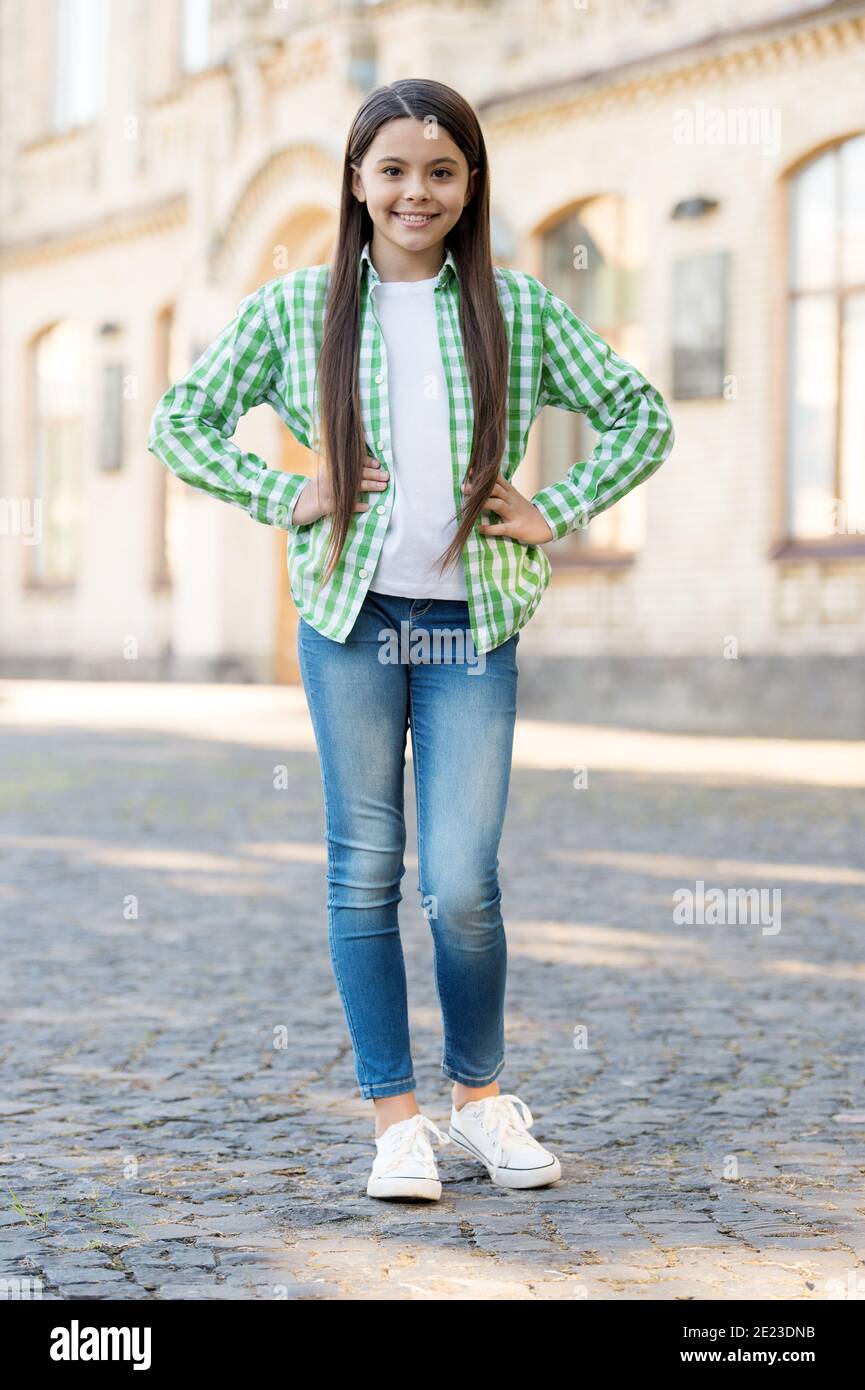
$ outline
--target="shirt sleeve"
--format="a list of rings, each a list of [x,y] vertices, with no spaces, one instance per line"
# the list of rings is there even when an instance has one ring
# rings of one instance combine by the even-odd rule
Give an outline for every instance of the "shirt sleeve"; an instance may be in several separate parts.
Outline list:
[[[309,477],[269,467],[255,452],[243,451],[231,441],[241,415],[265,401],[279,411],[277,384],[281,362],[264,309],[264,286],[242,300],[233,319],[203,351],[186,375],[165,391],[153,414],[147,440],[147,449],[183,481],[243,510],[262,523],[290,529],[292,510]]]
[[[563,300],[547,290],[542,316],[543,356],[539,405],[549,405],[584,414],[592,427],[601,437],[589,460],[574,462],[564,479],[540,490],[531,499],[558,539],[583,526],[652,475],[671,452],[676,437],[670,413],[661,395],[641,374],[583,322]]]

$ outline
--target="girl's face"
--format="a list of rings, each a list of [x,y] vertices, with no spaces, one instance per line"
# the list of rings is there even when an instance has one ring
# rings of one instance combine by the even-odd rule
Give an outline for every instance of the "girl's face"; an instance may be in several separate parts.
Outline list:
[[[379,129],[359,166],[353,166],[352,190],[359,201],[366,202],[376,233],[405,251],[425,250],[440,242],[459,219],[472,194],[477,170],[470,171],[465,156],[443,128],[408,117],[391,120]]]

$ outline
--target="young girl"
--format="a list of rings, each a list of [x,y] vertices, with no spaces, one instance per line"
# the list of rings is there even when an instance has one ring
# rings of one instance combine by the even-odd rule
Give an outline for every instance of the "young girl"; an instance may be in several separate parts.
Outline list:
[[[398,910],[406,840],[403,793],[407,730],[411,729],[418,826],[419,894],[432,932],[444,1040],[441,1072],[453,1083],[449,1138],[507,1188],[535,1188],[560,1178],[560,1162],[529,1133],[533,1118],[523,1099],[502,1092],[506,951],[497,856],[508,794],[517,693],[517,643],[551,579],[544,545],[582,526],[656,471],[673,447],[671,415],[658,391],[535,277],[491,264],[488,156],[476,115],[459,93],[435,81],[404,79],[370,93],[348,132],[335,260],[272,279],[241,302],[234,319],[156,407],[147,447],[184,481],[287,531],[291,592],[299,613],[298,656],[320,761],[326,820],[329,947],[362,1095],[374,1104],[376,1149],[367,1191],[373,1197],[439,1198],[441,1190],[432,1144],[449,1140],[416,1104]],[[600,439],[591,457],[528,499],[510,481],[525,453],[531,423],[546,404],[584,413]],[[230,442],[241,414],[265,400],[320,461],[314,477],[280,471]]]

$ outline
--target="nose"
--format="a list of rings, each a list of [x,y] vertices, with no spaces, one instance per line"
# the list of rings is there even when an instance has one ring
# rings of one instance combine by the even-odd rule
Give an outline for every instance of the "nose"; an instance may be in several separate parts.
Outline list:
[[[414,176],[406,193],[407,198],[424,202],[429,201],[426,184],[422,175]]]

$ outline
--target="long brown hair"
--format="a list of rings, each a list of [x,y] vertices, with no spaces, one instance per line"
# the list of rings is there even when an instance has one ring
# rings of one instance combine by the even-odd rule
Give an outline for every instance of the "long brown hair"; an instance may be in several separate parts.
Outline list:
[[[493,274],[489,226],[490,200],[488,158],[478,118],[469,103],[454,89],[432,80],[404,79],[373,90],[356,113],[346,141],[338,239],[330,272],[322,343],[316,374],[320,384],[321,448],[327,459],[333,495],[332,531],[323,579],[326,583],[338,563],[353,515],[359,492],[366,453],[359,385],[360,328],[359,257],[365,242],[372,237],[373,224],[366,205],[356,199],[352,190],[352,165],[359,165],[379,129],[387,122],[409,116],[422,122],[431,117],[448,133],[467,159],[469,170],[477,169],[472,196],[444,243],[453,253],[459,276],[459,321],[472,396],[474,419],[471,454],[472,492],[452,518],[459,523],[455,536],[439,560],[440,573],[457,560],[497,478],[506,442],[507,336]]]

